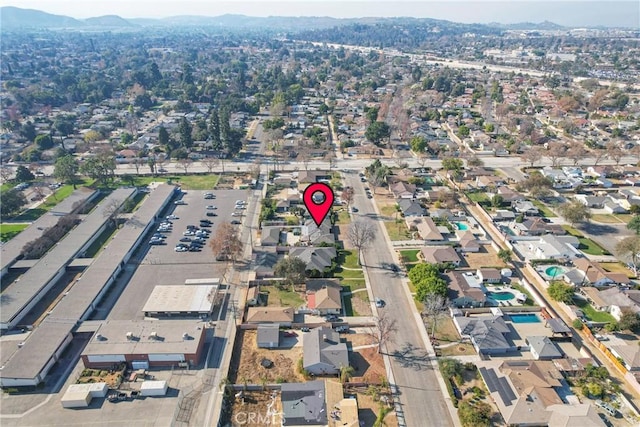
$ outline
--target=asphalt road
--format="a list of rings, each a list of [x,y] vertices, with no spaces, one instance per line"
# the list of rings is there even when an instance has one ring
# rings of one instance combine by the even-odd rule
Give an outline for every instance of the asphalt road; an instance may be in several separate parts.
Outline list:
[[[369,222],[375,227],[375,238],[365,251],[363,256],[374,296],[383,299],[388,305],[378,311],[385,311],[397,321],[397,330],[393,342],[387,343],[386,351],[389,355],[395,384],[399,388],[401,406],[406,426],[449,426],[453,425],[437,380],[426,351],[419,329],[423,325],[418,325],[412,315],[411,302],[407,299],[400,276],[389,268],[395,262],[388,242],[382,229],[384,225],[375,212],[372,200],[366,198],[363,186],[356,173],[345,174],[346,185],[352,186],[355,190],[353,206],[358,208],[359,212],[354,215],[354,219]]]

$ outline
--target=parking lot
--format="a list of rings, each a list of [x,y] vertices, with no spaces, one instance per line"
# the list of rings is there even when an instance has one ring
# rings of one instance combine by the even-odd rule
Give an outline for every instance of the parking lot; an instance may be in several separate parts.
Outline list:
[[[221,190],[219,191],[191,191],[184,193],[182,200],[187,204],[177,205],[165,215],[174,215],[178,218],[172,220],[172,231],[163,233],[166,237],[165,244],[150,246],[148,251],[137,267],[135,272],[108,316],[108,319],[120,320],[139,319],[143,317],[142,308],[152,291],[155,285],[173,285],[182,284],[188,279],[211,278],[221,278],[227,266],[225,262],[217,262],[214,258],[212,250],[208,245],[209,238],[205,239],[201,252],[176,252],[175,248],[189,225],[200,228],[200,219],[210,219],[213,223],[209,229],[213,235],[218,225],[223,222],[229,222],[233,220],[244,221],[244,216],[233,217],[232,212],[246,212],[246,210],[236,210],[234,207],[236,200],[246,200],[248,192],[241,190]],[[205,199],[204,194],[208,192],[214,194],[215,199]],[[216,216],[207,217],[205,212],[214,212]],[[209,205],[217,207],[215,209],[206,209]],[[130,270],[136,266],[128,266]]]

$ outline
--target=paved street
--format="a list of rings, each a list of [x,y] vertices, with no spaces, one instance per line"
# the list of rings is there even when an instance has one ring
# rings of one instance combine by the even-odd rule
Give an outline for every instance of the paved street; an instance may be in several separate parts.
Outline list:
[[[373,294],[387,302],[387,306],[381,309],[397,320],[397,331],[394,341],[387,344],[386,351],[389,355],[394,379],[392,385],[399,387],[401,410],[398,418],[404,416],[405,426],[450,426],[454,425],[451,419],[420,333],[421,325],[417,324],[412,311],[401,277],[389,268],[390,264],[395,263],[390,245],[383,230],[384,225],[377,217],[372,200],[367,199],[363,187],[356,173],[345,174],[346,184],[355,188],[354,206],[360,210],[354,216],[354,220],[369,221],[375,228],[375,239],[364,252],[364,263],[367,268]]]

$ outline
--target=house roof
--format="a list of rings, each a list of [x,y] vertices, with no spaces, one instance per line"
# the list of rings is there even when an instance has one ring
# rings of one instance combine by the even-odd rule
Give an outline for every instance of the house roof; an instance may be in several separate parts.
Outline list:
[[[291,323],[294,318],[294,309],[290,307],[249,307],[246,320],[249,323]]]
[[[625,284],[629,283],[629,279],[626,275],[619,273],[611,273],[604,270],[598,262],[593,262],[586,258],[578,258],[573,261],[574,266],[584,274],[586,273],[586,279],[591,283],[596,283],[608,278],[613,282],[621,284]]]
[[[469,335],[481,353],[484,349],[501,348],[509,348],[510,344],[503,334],[509,333],[509,329],[502,317],[491,316],[469,317],[457,316],[453,319],[458,323],[462,335]]]
[[[486,297],[483,291],[478,287],[469,286],[469,284],[464,278],[462,274],[454,271],[446,274],[449,292],[452,294],[451,299],[453,300],[458,298],[465,297],[481,303],[486,302]]]
[[[457,263],[461,260],[457,252],[452,247],[448,246],[426,246],[421,249],[421,253],[425,261],[432,263],[439,263],[452,262]]]
[[[280,339],[280,332],[279,327],[281,326],[277,323],[273,323],[271,324],[259,324],[257,330],[257,340],[258,344],[263,343],[275,343],[278,347]]]
[[[340,287],[336,286],[329,286],[320,289],[308,296],[313,296],[313,298],[308,298],[308,307],[311,309],[339,309],[342,307],[341,302],[340,291]]]
[[[638,307],[637,303],[633,300],[623,291],[617,287],[612,287],[605,290],[600,291],[600,297],[606,302],[608,306],[617,306],[621,308],[627,308],[635,312],[640,311],[640,307]]]
[[[405,194],[411,194],[411,195],[415,194],[416,188],[416,186],[402,181],[399,181],[394,184],[390,186],[390,190],[393,192],[396,197]]]
[[[305,367],[312,366],[319,363],[330,365],[338,369],[341,367],[349,365],[348,354],[348,349],[345,343],[340,341],[340,337],[339,333],[332,329],[327,327],[319,327],[313,329],[306,334],[303,343],[303,358]]]
[[[426,209],[424,209],[420,203],[414,200],[408,199],[398,199],[398,204],[405,215],[426,215]]]
[[[444,238],[438,230],[438,228],[434,222],[430,217],[415,217],[411,218],[406,218],[405,221],[409,229],[415,227],[418,233],[423,240],[440,241],[444,240]]]
[[[456,233],[459,238],[459,245],[464,249],[471,249],[476,248],[477,250],[480,246],[479,243],[473,233],[468,230],[463,231],[459,231]]]
[[[540,358],[561,358],[564,354],[552,343],[548,336],[530,336],[526,338],[526,340],[531,348],[533,348]]]
[[[281,386],[281,398],[283,414],[282,426],[317,425],[328,425],[327,414],[325,399],[325,388],[324,381],[311,381],[302,383],[283,383]]]
[[[307,270],[311,271],[315,270],[322,271],[332,265],[332,261],[336,256],[336,248],[332,246],[328,247],[294,247],[290,249],[289,254],[290,257],[296,257],[306,262]]]
[[[477,270],[477,273],[482,276],[483,280],[499,280],[502,278],[501,274],[499,270],[495,268],[481,268]]]
[[[282,228],[279,226],[264,226],[261,231],[261,244],[263,245],[267,244],[274,245],[278,244],[280,241],[280,235]]]
[[[627,366],[628,366],[632,369],[636,369],[640,368],[640,346],[636,345],[612,345],[610,348],[622,358]]]
[[[603,307],[607,307],[608,303],[600,295],[600,290],[594,287],[584,286],[579,291],[589,298],[596,306]]]

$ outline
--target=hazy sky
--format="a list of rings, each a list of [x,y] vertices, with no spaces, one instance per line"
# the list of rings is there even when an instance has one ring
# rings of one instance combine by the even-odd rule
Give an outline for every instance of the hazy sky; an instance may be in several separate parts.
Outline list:
[[[573,26],[620,26],[640,28],[640,0],[629,1],[611,0],[587,1],[582,0],[556,1],[507,0],[501,1],[464,0],[434,1],[429,0],[379,1],[353,0],[346,1],[306,0],[275,1],[271,0],[236,1],[202,0],[45,0],[4,0],[1,5],[37,9],[51,13],[83,18],[111,14],[119,15],[125,18],[155,18],[179,15],[195,15],[216,16],[229,13],[256,16],[330,16],[334,17],[397,16],[425,17],[470,23],[502,22],[502,23],[551,21],[559,24]]]

